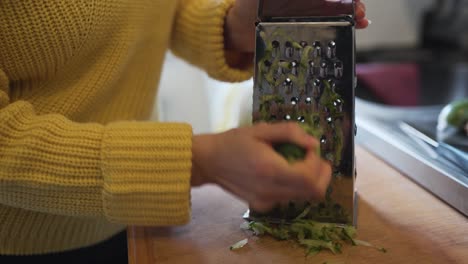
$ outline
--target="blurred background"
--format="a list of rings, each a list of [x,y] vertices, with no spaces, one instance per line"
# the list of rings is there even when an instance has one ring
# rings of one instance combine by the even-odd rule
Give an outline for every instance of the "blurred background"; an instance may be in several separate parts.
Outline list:
[[[408,106],[419,104],[429,104],[428,98],[419,98],[420,86],[428,83],[445,85],[436,89],[442,90],[447,89],[449,84],[454,82],[454,72],[467,72],[462,62],[467,59],[468,35],[467,29],[468,6],[467,1],[455,0],[369,0],[365,2],[367,9],[367,16],[372,22],[368,29],[358,30],[356,39],[359,85],[356,91],[358,97],[381,103]],[[187,122],[193,125],[195,133],[218,132],[249,122],[251,107],[252,81],[233,84],[219,82],[211,79],[203,72],[191,66],[168,53],[160,86],[158,110],[160,121],[178,121]],[[454,96],[448,89],[444,94],[446,102]],[[437,93],[427,97],[441,97]],[[436,80],[431,79],[435,72]],[[387,92],[392,88],[394,92]],[[460,81],[466,82],[466,78]]]

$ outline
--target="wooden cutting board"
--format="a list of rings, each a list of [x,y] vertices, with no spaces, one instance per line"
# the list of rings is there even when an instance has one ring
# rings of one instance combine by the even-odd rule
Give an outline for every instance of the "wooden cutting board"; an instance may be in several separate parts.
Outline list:
[[[366,151],[357,148],[358,172],[359,209],[358,224],[358,238],[386,248],[389,252],[383,253],[371,248],[361,247],[345,246],[341,255],[324,252],[312,257],[306,257],[303,249],[288,241],[276,241],[270,238],[256,238],[241,230],[242,215],[247,208],[245,204],[217,187],[209,186],[193,190],[192,194],[193,214],[191,223],[185,227],[157,228],[129,227],[128,231],[129,245],[129,260],[131,264],[224,263],[321,263],[425,263],[468,263],[468,219]],[[247,246],[237,251],[229,251],[229,245],[248,237],[250,240]]]

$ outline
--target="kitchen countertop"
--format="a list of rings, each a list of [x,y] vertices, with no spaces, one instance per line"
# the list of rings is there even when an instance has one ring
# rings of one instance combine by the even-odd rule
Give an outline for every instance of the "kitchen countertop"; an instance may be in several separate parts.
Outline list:
[[[128,227],[129,264],[221,263],[335,263],[468,263],[468,218],[456,211],[368,152],[359,147],[356,151],[358,172],[357,185],[359,195],[358,238],[386,248],[389,252],[383,253],[371,248],[346,245],[342,248],[343,254],[335,255],[325,251],[315,256],[305,258],[305,250],[288,241],[279,241],[266,237],[259,238],[251,237],[248,245],[236,251],[230,251],[229,246],[242,239],[250,237],[249,233],[240,229],[243,213],[247,210],[247,205],[214,185],[192,190],[192,220],[189,225],[181,227],[155,228],[145,227]]]

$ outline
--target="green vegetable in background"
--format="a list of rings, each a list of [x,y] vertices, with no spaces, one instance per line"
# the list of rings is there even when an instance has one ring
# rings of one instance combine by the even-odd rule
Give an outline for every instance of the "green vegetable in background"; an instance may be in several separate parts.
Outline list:
[[[468,149],[468,98],[464,98],[452,102],[444,107],[440,113],[438,117],[437,128],[437,140],[444,143],[459,147],[462,149]]]
[[[463,128],[466,122],[468,122],[468,98],[465,99],[457,101],[452,104],[451,105],[451,110],[448,115],[447,117],[447,121],[449,124],[458,128]]]
[[[465,99],[458,100],[451,103],[444,107],[444,108],[439,116],[438,125],[439,130],[443,129],[448,126],[452,126],[458,130],[462,130],[468,122],[468,98],[463,98]]]

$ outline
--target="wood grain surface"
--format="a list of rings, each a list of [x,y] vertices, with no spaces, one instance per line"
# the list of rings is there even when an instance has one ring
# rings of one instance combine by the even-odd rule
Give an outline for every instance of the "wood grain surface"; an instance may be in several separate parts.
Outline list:
[[[192,191],[193,214],[191,223],[187,226],[166,228],[132,227],[128,228],[129,248],[129,260],[130,264],[224,263],[328,263],[464,263],[468,263],[468,219],[366,151],[357,148],[358,173],[357,184],[359,195],[358,238],[386,248],[389,252],[385,253],[366,247],[344,246],[342,255],[334,255],[326,251],[312,257],[305,257],[305,251],[290,241],[278,241],[265,237],[260,238],[252,237],[247,232],[240,229],[243,214],[247,208],[245,204],[217,187],[211,186],[203,187]],[[248,237],[250,243],[238,251],[229,251],[229,245]]]

